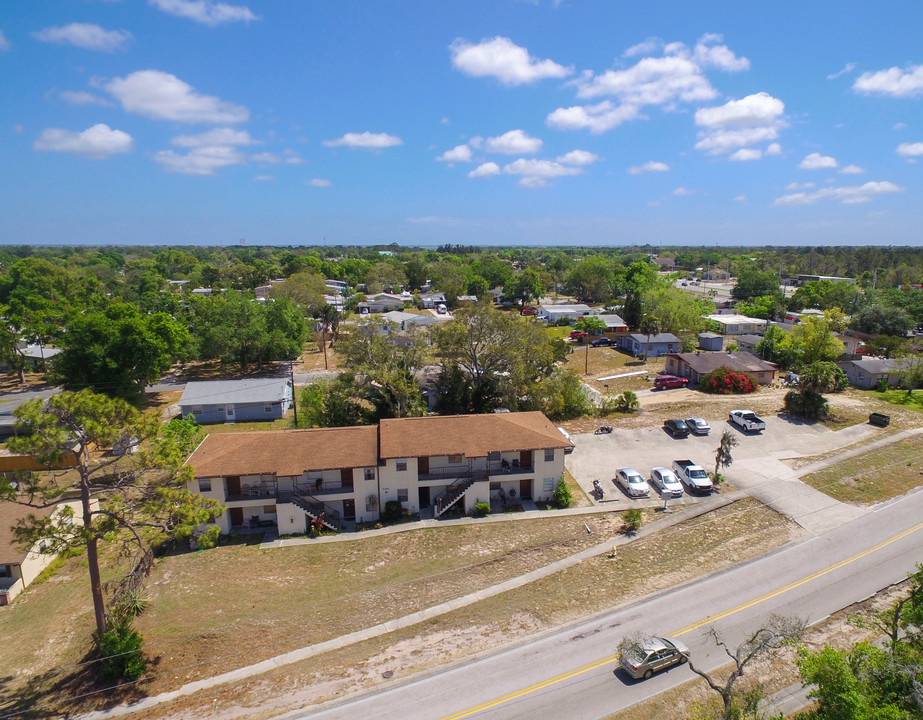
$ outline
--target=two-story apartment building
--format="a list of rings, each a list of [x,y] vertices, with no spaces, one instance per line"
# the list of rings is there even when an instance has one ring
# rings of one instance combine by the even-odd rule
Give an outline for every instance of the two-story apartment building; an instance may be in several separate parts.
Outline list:
[[[564,449],[572,445],[542,413],[530,412],[458,416],[441,416],[382,420],[378,426],[220,434],[209,434],[187,461],[195,473],[188,490],[216,499],[228,508],[220,523],[221,531],[275,524],[280,534],[304,534],[313,522],[340,531],[353,523],[378,521],[387,502],[394,501],[408,514],[424,512],[438,518],[454,508],[469,513],[476,505],[502,493],[510,499],[549,500],[564,468]]]

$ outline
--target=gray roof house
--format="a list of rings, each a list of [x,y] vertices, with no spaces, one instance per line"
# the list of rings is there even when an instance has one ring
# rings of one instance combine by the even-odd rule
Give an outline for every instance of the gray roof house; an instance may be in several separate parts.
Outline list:
[[[630,333],[619,337],[619,347],[637,357],[646,353],[653,358],[670,353],[678,353],[681,348],[681,342],[678,337],[671,333],[662,333],[647,335],[639,333]]]
[[[378,293],[373,295],[368,296],[366,300],[358,303],[357,308],[360,314],[388,312],[386,311],[397,310],[404,308],[405,301],[401,296],[387,293]]]
[[[896,386],[900,383],[902,371],[909,360],[899,360],[883,358],[863,358],[858,360],[838,361],[837,365],[844,371],[852,385],[861,389],[874,389],[882,379],[886,380],[890,387]]]
[[[764,361],[749,352],[743,351],[736,352],[706,352],[678,353],[667,355],[665,369],[667,373],[687,378],[694,384],[698,384],[702,376],[715,370],[721,366],[737,372],[745,372],[753,375],[757,382],[762,385],[768,385],[773,382],[777,368],[775,364]]]
[[[179,402],[181,413],[184,417],[191,414],[199,424],[232,423],[239,421],[268,421],[282,418],[292,404],[293,392],[290,382],[283,378],[255,378],[239,380],[200,381],[189,382]]]
[[[570,304],[568,305],[540,305],[537,310],[536,316],[539,320],[552,323],[564,318],[572,320],[576,320],[584,316],[592,314],[592,310],[587,304]]]
[[[399,311],[391,311],[381,314],[381,318],[386,321],[397,324],[403,332],[414,326],[423,326],[435,324],[441,322],[440,318],[430,315],[420,315]]]

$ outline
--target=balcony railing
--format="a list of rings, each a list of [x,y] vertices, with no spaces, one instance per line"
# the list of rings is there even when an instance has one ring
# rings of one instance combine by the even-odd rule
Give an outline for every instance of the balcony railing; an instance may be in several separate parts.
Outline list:
[[[468,465],[451,466],[432,468],[426,473],[421,472],[417,474],[420,481],[456,479],[463,477],[471,477],[475,479],[485,479],[487,474],[485,470],[477,470],[473,469]]]
[[[318,481],[298,482],[295,483],[295,492],[300,494],[316,496],[343,493],[351,493],[355,490],[353,483],[344,483],[340,481],[328,481],[316,480]]]
[[[515,475],[530,474],[534,472],[534,467],[531,465],[523,465],[516,461],[508,462],[504,460],[499,462],[493,462],[489,463],[488,468],[490,475]]]

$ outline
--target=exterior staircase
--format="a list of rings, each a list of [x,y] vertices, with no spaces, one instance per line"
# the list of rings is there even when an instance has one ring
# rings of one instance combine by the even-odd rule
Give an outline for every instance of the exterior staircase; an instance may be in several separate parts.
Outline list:
[[[336,532],[340,532],[341,528],[341,517],[340,512],[312,496],[308,495],[296,493],[292,495],[291,502],[304,511],[309,518],[315,523],[319,523],[324,526]]]
[[[437,519],[451,508],[463,497],[470,486],[475,482],[475,478],[470,474],[459,478],[448,487],[433,500],[434,516]]]

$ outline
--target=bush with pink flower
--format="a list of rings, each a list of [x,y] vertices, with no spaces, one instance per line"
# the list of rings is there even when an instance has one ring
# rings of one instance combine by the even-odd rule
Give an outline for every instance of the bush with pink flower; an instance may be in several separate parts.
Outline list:
[[[715,394],[744,394],[753,392],[758,389],[758,384],[754,377],[748,373],[735,371],[725,366],[721,366],[713,371],[702,376],[699,383],[699,388],[705,392]]]

